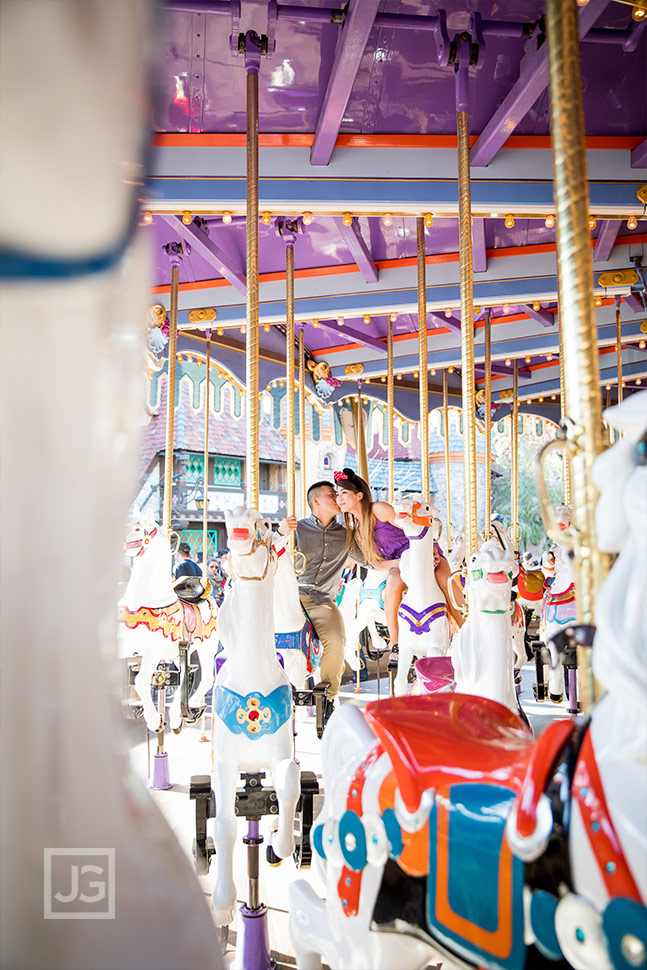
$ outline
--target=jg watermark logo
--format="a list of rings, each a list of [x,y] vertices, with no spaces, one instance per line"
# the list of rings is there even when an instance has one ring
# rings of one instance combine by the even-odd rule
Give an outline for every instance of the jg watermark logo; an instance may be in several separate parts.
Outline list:
[[[44,919],[115,919],[115,848],[44,848]]]

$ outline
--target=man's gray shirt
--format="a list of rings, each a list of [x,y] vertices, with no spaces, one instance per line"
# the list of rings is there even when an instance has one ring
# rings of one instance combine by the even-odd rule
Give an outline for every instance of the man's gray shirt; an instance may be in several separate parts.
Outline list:
[[[347,553],[346,546],[346,529],[334,518],[325,528],[315,516],[311,515],[307,518],[298,521],[296,532],[298,549],[305,555],[306,561],[305,569],[298,580],[300,594],[310,596],[315,603],[334,601],[337,595],[343,566],[349,556],[359,562],[364,562],[361,553],[354,544]]]

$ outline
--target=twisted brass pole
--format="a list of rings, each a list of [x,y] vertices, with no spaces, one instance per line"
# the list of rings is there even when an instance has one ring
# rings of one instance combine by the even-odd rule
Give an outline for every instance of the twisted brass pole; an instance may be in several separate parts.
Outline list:
[[[477,485],[475,419],[474,336],[472,255],[469,123],[469,112],[461,109],[457,114],[459,221],[460,279],[462,378],[462,390],[464,458],[465,551],[465,556],[467,563],[477,550],[478,539],[477,526]]]
[[[246,334],[246,418],[246,498],[248,507],[257,509],[259,501],[259,314],[258,213],[259,209],[258,126],[258,66],[250,57],[250,63],[246,65],[246,181],[247,200],[246,211],[246,277],[247,281],[246,302],[247,321]],[[251,43],[247,34],[247,43]]]
[[[307,489],[306,464],[305,407],[306,398],[305,385],[305,366],[304,335],[303,326],[301,326],[298,333],[298,358],[299,408],[301,435],[300,439],[301,463],[301,512],[302,518],[307,517]]]
[[[597,548],[595,512],[598,495],[593,482],[593,462],[602,449],[596,322],[593,301],[592,265],[588,218],[587,174],[576,0],[547,0],[546,14],[549,60],[549,86],[557,233],[557,260],[562,313],[563,345],[571,439],[577,447],[571,462],[574,528],[574,561],[577,590],[577,614],[580,623],[593,624],[595,600],[605,577],[606,561]],[[582,682],[582,705],[585,710],[595,698],[597,692],[592,672],[590,650],[577,648]]]
[[[485,344],[484,348],[485,364],[485,469],[484,494],[484,536],[486,540],[490,539],[492,534],[491,525],[491,313],[488,309],[485,316]]]
[[[388,501],[391,505],[394,500],[394,385],[393,358],[393,324],[389,313],[387,317],[387,420],[388,442]]]
[[[448,402],[448,382],[447,369],[443,368],[443,417],[445,437],[445,463],[446,485],[446,530],[448,547],[448,551],[452,551],[451,496],[450,461],[450,440]]]
[[[518,361],[516,357],[513,362],[513,391],[511,421],[511,536],[515,553],[518,553],[519,541],[518,502]]]
[[[563,344],[563,336],[561,314],[560,308],[558,323],[559,327],[559,357],[560,379],[560,414],[562,425],[565,415],[568,413],[566,379],[565,374]],[[564,505],[571,506],[571,483],[570,460],[568,450],[564,449],[562,453]],[[558,293],[558,309],[561,306]]]
[[[163,521],[162,525],[164,533],[169,537],[171,530],[171,519],[173,476],[174,425],[175,403],[176,368],[177,346],[177,321],[179,274],[179,262],[172,263],[169,326],[168,376],[167,391],[167,415],[165,457]]]
[[[363,408],[361,392],[361,382],[358,380],[358,388],[356,400],[353,403],[353,408],[357,450],[357,460],[359,476],[369,483],[366,442],[364,427]]]
[[[208,539],[208,498],[209,442],[210,402],[210,342],[211,330],[207,330],[206,337],[206,373],[204,451],[203,470],[203,527],[202,560],[203,577],[207,577]]]
[[[425,500],[429,501],[429,433],[428,380],[428,363],[426,313],[426,274],[425,251],[424,218],[419,216],[416,220],[417,238],[417,275],[418,309],[419,361],[419,394],[420,428],[421,491]]]
[[[617,375],[617,397],[618,403],[622,402],[623,398],[622,371],[622,359],[621,336],[620,302],[619,298],[616,298],[615,312],[616,332]]]
[[[287,516],[295,516],[295,484],[296,480],[295,457],[295,354],[294,295],[294,250],[292,245],[286,244],[286,383],[287,405]],[[303,438],[303,427],[299,430]]]

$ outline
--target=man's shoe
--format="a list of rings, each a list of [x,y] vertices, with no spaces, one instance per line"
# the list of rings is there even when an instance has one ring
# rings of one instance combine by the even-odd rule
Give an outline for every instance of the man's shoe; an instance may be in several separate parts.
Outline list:
[[[397,669],[398,664],[399,654],[398,643],[392,644],[387,667],[391,670]]]

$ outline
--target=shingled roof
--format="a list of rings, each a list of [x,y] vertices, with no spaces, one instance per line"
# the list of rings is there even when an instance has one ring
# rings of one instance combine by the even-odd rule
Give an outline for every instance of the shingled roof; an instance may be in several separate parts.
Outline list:
[[[246,429],[244,401],[241,401],[241,416],[234,417],[226,405],[221,412],[210,411],[209,432],[209,450],[211,454],[244,458],[246,454]],[[204,433],[205,419],[203,406],[196,410],[193,406],[191,386],[182,380],[179,384],[179,399],[176,405],[174,431],[174,449],[200,453],[204,451]],[[159,411],[152,416],[149,424],[143,429],[140,456],[142,470],[147,469],[155,455],[165,450],[167,402],[166,381],[162,381]],[[259,456],[262,461],[284,463],[288,460],[286,443],[280,434],[273,428],[265,415],[261,414],[259,430]]]

